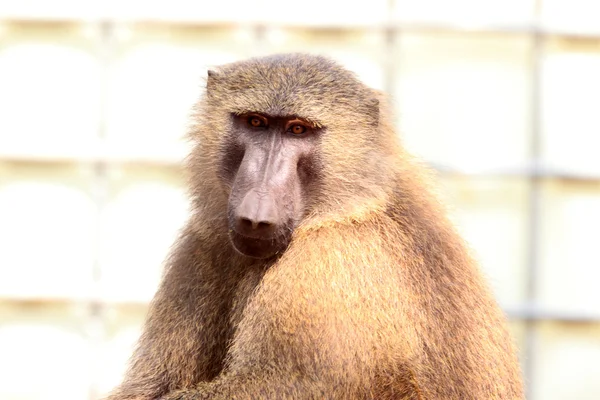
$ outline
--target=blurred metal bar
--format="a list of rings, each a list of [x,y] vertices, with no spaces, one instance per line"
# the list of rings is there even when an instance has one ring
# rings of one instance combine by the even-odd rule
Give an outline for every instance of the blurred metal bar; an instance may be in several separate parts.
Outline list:
[[[594,312],[570,310],[560,310],[544,309],[533,306],[522,306],[524,307],[506,308],[505,311],[510,320],[520,320],[530,322],[550,322],[548,321],[567,323],[588,323],[595,324],[600,323],[600,312]]]
[[[542,80],[543,46],[544,38],[540,32],[535,32],[532,37],[533,41],[531,52],[530,91],[531,122],[530,133],[530,157],[534,171],[541,171],[540,164],[542,153],[541,111],[543,94]],[[529,175],[530,180],[528,234],[528,256],[526,280],[526,296],[529,304],[536,304],[537,298],[537,283],[540,273],[540,257],[539,259],[541,208],[542,196],[541,177],[534,175]],[[534,372],[538,341],[534,317],[526,320],[525,346],[524,353],[526,359],[522,361],[524,368],[524,377],[526,384],[526,398],[535,400],[535,391]],[[536,0],[536,18],[540,17],[541,0]],[[537,314],[529,313],[530,318]]]
[[[517,321],[548,322],[594,324],[600,324],[600,312],[595,312],[583,310],[565,310],[541,308],[534,305],[523,304],[519,306],[506,307],[502,307],[508,318]],[[22,297],[6,296],[0,296],[0,304],[5,303],[27,305],[45,304],[64,305],[69,305],[80,304],[80,300],[69,297],[46,297],[42,296],[38,297],[26,296]],[[143,313],[148,307],[148,303],[141,300],[118,301],[99,298],[86,299],[86,304],[92,308],[92,311],[98,311],[110,307],[121,307],[138,310]]]
[[[543,26],[541,22],[526,24],[464,23],[449,21],[434,22],[422,21],[407,22],[386,20],[379,23],[352,21],[333,23],[313,23],[309,21],[297,21],[299,22],[274,20],[267,23],[263,21],[241,20],[221,21],[186,18],[132,18],[126,19],[120,18],[100,17],[94,19],[89,17],[65,16],[55,15],[46,17],[42,16],[25,17],[17,15],[3,14],[0,8],[0,22],[31,23],[52,23],[77,22],[92,23],[165,25],[179,25],[213,27],[229,27],[233,28],[244,27],[259,29],[267,27],[271,28],[319,30],[350,30],[373,31],[388,30],[436,32],[489,33],[506,34],[518,34],[532,36],[561,36],[577,38],[600,39],[600,28],[596,31],[583,31],[571,29],[562,29]]]
[[[428,163],[430,167],[434,169],[443,175],[459,175],[479,177],[504,178],[515,177],[564,180],[600,182],[600,173],[596,174],[587,172],[550,167],[543,166],[539,160],[527,166],[514,166],[483,168],[482,167],[470,169],[444,165],[436,163]]]
[[[28,148],[3,146],[0,150],[0,160],[5,161],[30,163],[77,162],[89,163],[104,162],[115,164],[134,164],[161,165],[167,167],[177,167],[181,166],[188,150],[184,147],[162,147],[159,154],[155,149],[133,148],[129,149],[117,148],[101,141],[89,142],[89,146],[77,148],[70,147],[62,149],[59,144],[57,148],[51,149],[47,147],[35,149],[36,144],[32,143]],[[468,168],[440,164],[433,162],[424,163],[442,175],[455,176],[506,178],[516,177],[578,181],[600,182],[600,173],[594,173],[543,166],[539,162],[531,165],[523,166],[484,167]],[[392,90],[396,83],[395,78],[386,76],[385,81],[386,90]],[[393,65],[384,68],[395,68],[396,73],[401,70],[401,66]]]
[[[103,343],[106,339],[107,328],[106,323],[106,305],[103,301],[101,283],[102,273],[101,256],[102,214],[108,202],[109,190],[109,183],[108,169],[110,165],[110,161],[102,157],[93,160],[95,172],[93,185],[94,191],[94,200],[97,212],[96,230],[94,244],[93,281],[93,291],[87,305],[89,310],[90,320],[88,331],[90,341],[94,344],[90,362],[93,370],[88,395],[90,400],[94,400],[100,397],[100,391],[98,387],[98,378],[102,373],[97,369],[100,364],[99,353]],[[109,76],[109,69],[111,65],[113,55],[114,33],[114,24],[104,21],[97,23],[97,28],[99,37],[98,54],[102,71],[101,80],[100,116],[97,137],[100,140],[106,137]]]

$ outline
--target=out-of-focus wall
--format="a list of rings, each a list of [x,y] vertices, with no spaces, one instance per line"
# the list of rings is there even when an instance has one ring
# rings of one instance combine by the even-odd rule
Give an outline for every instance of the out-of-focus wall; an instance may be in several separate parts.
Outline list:
[[[290,4],[279,0],[153,1],[4,0],[0,4],[0,399],[97,399],[119,381],[161,273],[161,264],[188,211],[181,161],[189,148],[184,139],[190,108],[199,96],[207,67],[247,57],[275,52],[302,51],[331,55],[356,73],[368,84],[391,93],[398,127],[406,146],[438,170],[441,193],[450,205],[452,217],[473,248],[511,322],[520,349],[530,400],[579,400],[600,398],[600,252],[600,3],[595,0],[375,0],[360,2],[313,0]]]

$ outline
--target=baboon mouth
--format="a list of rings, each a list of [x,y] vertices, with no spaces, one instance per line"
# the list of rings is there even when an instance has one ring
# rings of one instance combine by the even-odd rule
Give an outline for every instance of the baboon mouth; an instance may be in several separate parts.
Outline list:
[[[235,229],[231,229],[231,233],[232,233],[244,239],[245,240],[257,240],[268,241],[272,241],[279,240],[277,239],[281,236],[272,235],[268,236],[258,234],[254,236],[244,234],[240,232]]]
[[[239,233],[234,230],[230,230],[229,237],[232,245],[237,252],[249,257],[262,259],[269,258],[284,251],[289,243],[289,239],[283,236],[277,236],[270,238],[255,238],[246,236]]]

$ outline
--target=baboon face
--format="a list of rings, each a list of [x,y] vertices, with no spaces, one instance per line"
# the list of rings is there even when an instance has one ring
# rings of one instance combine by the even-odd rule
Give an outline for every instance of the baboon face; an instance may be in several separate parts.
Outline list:
[[[296,116],[272,116],[260,113],[231,114],[232,135],[228,135],[221,162],[222,178],[230,189],[228,208],[229,234],[231,242],[235,249],[244,255],[255,258],[268,258],[285,250],[289,243],[294,229],[303,216],[309,193],[308,188],[318,177],[317,154],[320,130],[311,123]]]
[[[376,93],[363,84],[352,74],[328,59],[291,54],[242,61],[222,66],[208,72],[206,96],[200,106],[197,155],[194,166],[199,182],[208,182],[203,175],[208,170],[214,170],[226,195],[219,198],[217,212],[224,212],[225,205],[220,199],[228,198],[227,211],[229,234],[233,247],[244,255],[256,258],[268,258],[284,251],[292,238],[294,229],[314,216],[326,214],[350,199],[369,198],[379,196],[377,180],[385,164],[372,148],[385,149],[378,141],[379,103]]]

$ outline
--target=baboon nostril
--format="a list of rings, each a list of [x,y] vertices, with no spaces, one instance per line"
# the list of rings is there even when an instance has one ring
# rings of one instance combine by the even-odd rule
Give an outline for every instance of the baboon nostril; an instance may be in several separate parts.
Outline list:
[[[241,225],[245,228],[248,229],[254,229],[254,225],[253,221],[248,218],[241,217],[239,220]]]
[[[273,229],[275,224],[271,222],[267,221],[256,221],[246,217],[241,217],[238,219],[239,223],[239,227],[243,230],[247,232],[254,231],[267,232]]]
[[[260,223],[259,221],[255,229],[264,230],[270,229],[271,228],[273,224],[271,222],[261,221]]]

